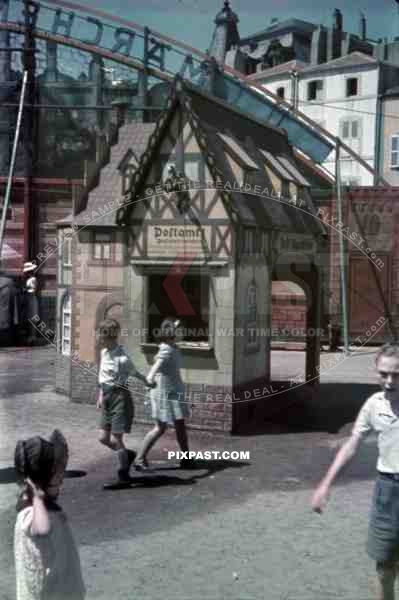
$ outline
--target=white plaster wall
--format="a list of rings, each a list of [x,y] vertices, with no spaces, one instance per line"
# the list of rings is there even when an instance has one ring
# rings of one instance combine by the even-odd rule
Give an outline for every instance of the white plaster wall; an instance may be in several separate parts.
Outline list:
[[[383,177],[392,185],[399,186],[399,169],[391,168],[391,139],[392,135],[399,135],[399,97],[394,97],[392,98],[388,98],[383,102],[382,111],[384,115],[383,120],[382,142],[383,146],[382,150],[383,154]]]
[[[377,101],[378,79],[378,68],[374,65],[367,65],[326,72],[299,73],[299,88],[298,92],[299,102],[298,109],[310,118],[324,127],[335,136],[341,135],[341,121],[347,118],[355,118],[361,120],[359,142],[354,141],[349,144],[370,166],[374,166],[375,152],[375,125]],[[373,177],[358,163],[343,154],[341,164],[342,179],[355,178],[359,179],[359,185],[372,185]],[[276,75],[269,83],[266,77],[263,81],[263,85],[275,94],[278,87],[283,86],[290,90],[286,95],[286,100],[291,101],[291,81],[284,73],[279,79]],[[308,101],[308,83],[316,79],[323,80],[323,95],[321,99],[314,101]],[[358,96],[346,98],[346,81],[347,77],[359,77]],[[333,173],[334,169],[334,153],[331,153],[323,165]]]

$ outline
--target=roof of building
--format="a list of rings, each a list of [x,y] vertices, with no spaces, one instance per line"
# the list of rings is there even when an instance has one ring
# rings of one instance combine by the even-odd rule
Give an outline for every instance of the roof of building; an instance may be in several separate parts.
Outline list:
[[[147,147],[148,141],[155,128],[155,123],[146,123],[132,122],[124,125],[120,128],[118,136],[118,141],[111,149],[110,159],[107,165],[101,170],[100,179],[98,185],[89,193],[86,208],[76,216],[75,222],[79,225],[88,225],[88,223],[104,226],[115,226],[116,211],[115,210],[104,213],[104,207],[108,206],[111,200],[117,200],[116,196],[120,197],[122,193],[121,179],[122,175],[118,168],[128,152],[132,151],[138,160]],[[95,221],[97,212],[101,215],[99,219]]]
[[[168,103],[169,108],[159,119],[155,129],[148,142],[148,149],[141,157],[138,168],[133,178],[130,201],[118,212],[117,223],[127,225],[134,213],[134,199],[143,195],[143,186],[174,114],[180,108],[184,111],[195,134],[214,182],[222,182],[221,196],[228,213],[233,220],[249,225],[258,225],[269,228],[278,228],[282,230],[320,234],[324,231],[318,220],[314,218],[315,213],[310,196],[307,192],[302,192],[306,198],[306,210],[298,210],[294,204],[283,201],[272,195],[272,185],[266,168],[268,161],[261,149],[274,155],[285,170],[290,172],[291,180],[308,189],[314,182],[305,180],[301,173],[301,165],[296,159],[292,149],[284,132],[258,121],[205,93],[177,78]],[[246,193],[233,187],[236,180],[228,157],[229,155],[250,166],[251,176],[251,189]],[[270,194],[252,193],[257,185],[262,191],[268,189]]]
[[[240,46],[264,37],[276,37],[279,32],[287,30],[294,31],[298,31],[302,34],[307,34],[311,35],[314,30],[319,26],[299,19],[291,18],[286,20],[277,22],[262,30],[240,40]]]
[[[383,95],[383,97],[388,97],[393,96],[391,97],[399,96],[399,86],[395,86],[386,90]]]
[[[306,68],[307,68],[308,64],[302,61],[295,59],[258,72],[247,76],[247,80],[261,80],[265,78],[268,78],[286,73],[290,73],[293,71],[301,71]]]
[[[313,65],[307,67],[302,70],[303,73],[330,71],[336,69],[361,66],[365,65],[369,66],[378,65],[379,60],[367,54],[357,51],[351,53],[321,64]]]

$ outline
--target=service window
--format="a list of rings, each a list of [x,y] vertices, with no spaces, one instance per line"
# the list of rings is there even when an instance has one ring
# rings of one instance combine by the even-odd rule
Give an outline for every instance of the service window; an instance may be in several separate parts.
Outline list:
[[[190,343],[209,343],[209,312],[210,290],[210,276],[189,273],[182,279],[180,274],[158,275],[149,275],[148,280],[147,313],[148,317],[148,343],[158,343],[157,332],[163,320],[168,317],[174,317],[181,321],[182,336],[179,341]],[[167,285],[165,290],[164,284],[167,277]]]

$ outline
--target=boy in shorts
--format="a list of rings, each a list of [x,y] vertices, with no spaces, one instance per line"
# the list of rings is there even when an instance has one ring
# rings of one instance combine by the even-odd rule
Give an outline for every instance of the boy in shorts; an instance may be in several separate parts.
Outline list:
[[[394,600],[394,587],[399,561],[399,344],[387,344],[381,348],[377,356],[376,363],[382,390],[369,397],[362,407],[355,422],[351,435],[341,447],[326,474],[314,493],[312,500],[312,507],[315,512],[321,513],[328,500],[331,486],[337,475],[356,453],[360,442],[367,434],[373,431],[378,434],[378,452],[377,475],[370,518],[367,548],[368,555],[376,561],[379,589],[378,600]]]
[[[107,319],[99,324],[99,341],[102,348],[98,381],[100,389],[96,407],[101,409],[101,433],[99,441],[118,454],[119,465],[118,476],[120,482],[128,484],[131,480],[129,472],[137,454],[132,450],[126,448],[123,439],[124,433],[130,433],[134,415],[134,405],[127,386],[129,376],[133,376],[140,380],[148,387],[155,387],[148,383],[146,377],[138,372],[130,358],[124,349],[118,342],[120,327],[119,323],[113,319]]]

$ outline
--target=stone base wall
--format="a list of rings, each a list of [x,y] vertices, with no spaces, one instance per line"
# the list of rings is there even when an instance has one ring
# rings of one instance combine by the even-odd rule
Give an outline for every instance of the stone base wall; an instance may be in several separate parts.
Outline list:
[[[185,389],[185,401],[189,404],[190,416],[187,420],[187,426],[194,429],[209,430],[228,432],[232,432],[232,388],[227,386],[216,386],[204,384],[186,384]],[[135,422],[152,424],[151,408],[149,398],[144,386],[139,382],[135,383],[130,387],[135,406]]]
[[[232,416],[232,388],[223,386],[212,386],[204,384],[187,384],[185,390],[185,401],[189,402],[190,416],[187,420],[188,427],[196,429],[231,432],[233,427]],[[73,402],[94,404],[96,400],[97,386],[97,376],[76,365],[72,364],[72,375],[71,398]],[[149,397],[144,386],[138,381],[131,384],[130,389],[135,407],[135,422],[151,424],[153,422]]]

